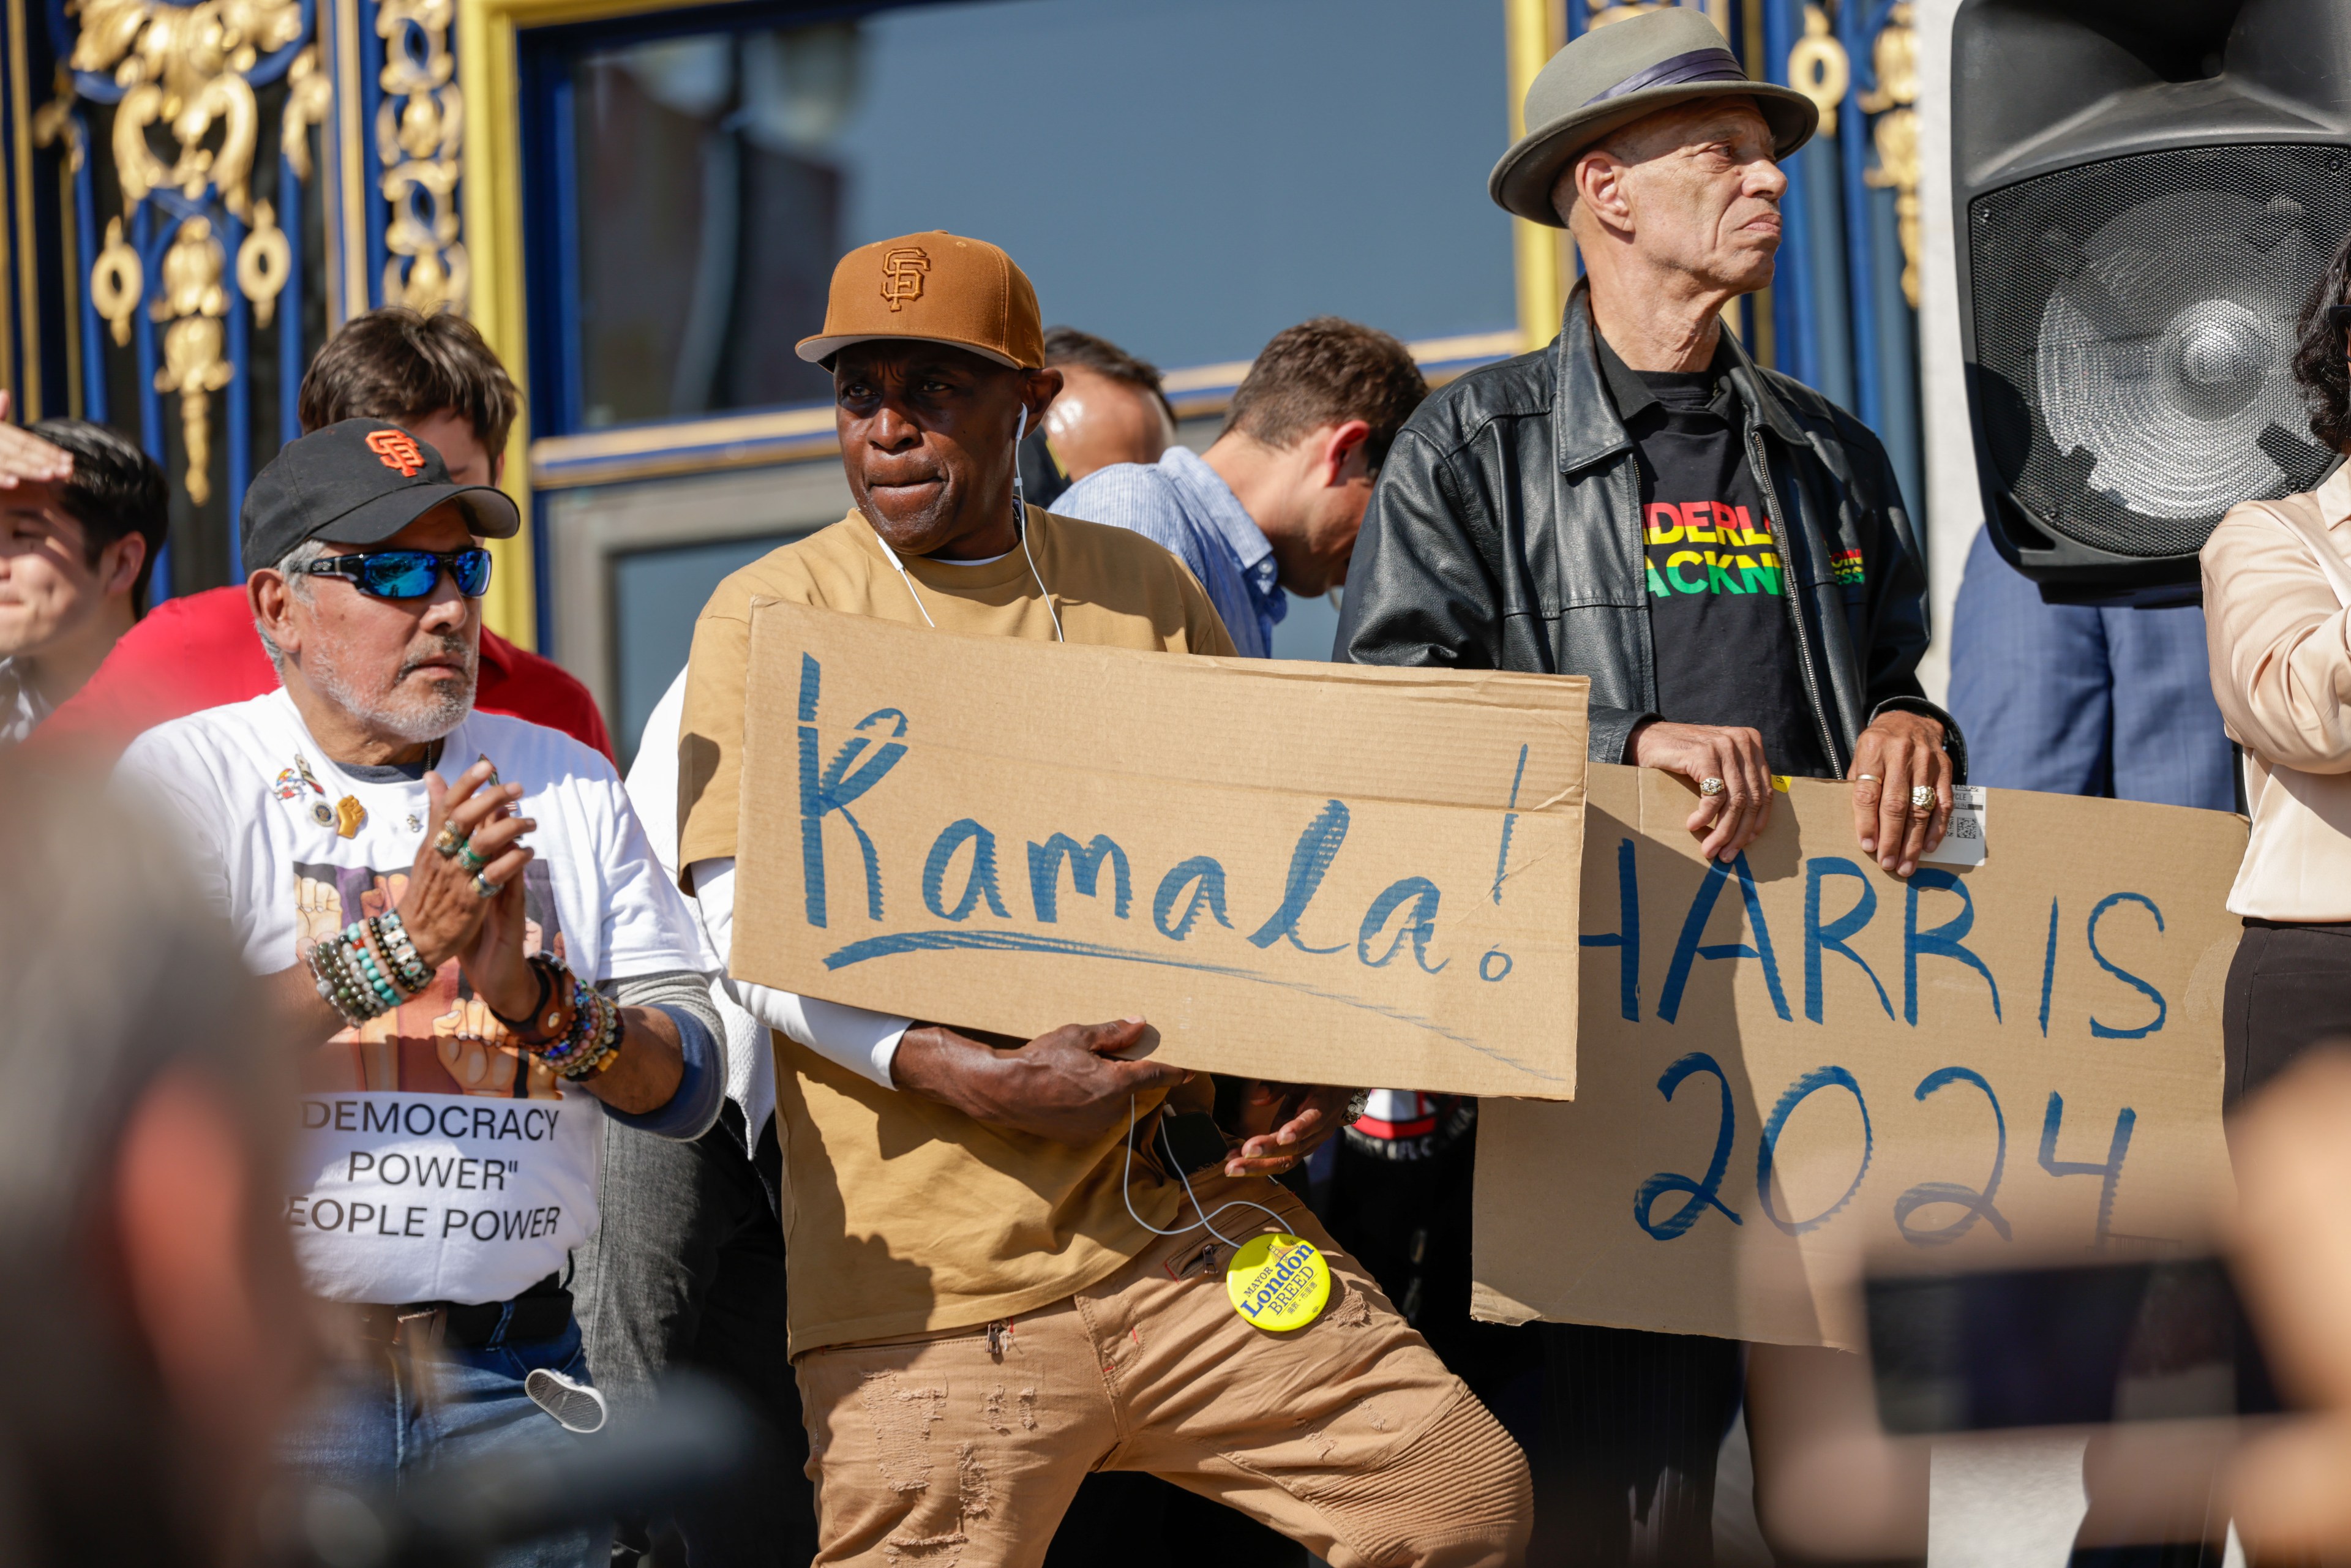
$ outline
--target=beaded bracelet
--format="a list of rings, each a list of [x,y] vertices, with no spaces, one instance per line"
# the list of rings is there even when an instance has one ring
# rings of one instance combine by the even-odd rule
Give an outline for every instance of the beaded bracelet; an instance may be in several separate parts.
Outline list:
[[[335,988],[338,1008],[348,1022],[356,1025],[374,1016],[381,1010],[373,995],[350,964],[339,936],[329,936],[313,946],[312,958],[314,972],[323,973]]]
[[[591,1054],[607,1031],[606,1011],[615,1011],[598,990],[579,977],[566,972],[562,977],[569,987],[569,1016],[563,1031],[540,1050],[541,1059],[560,1074],[576,1066],[584,1054]]]
[[[424,964],[397,909],[370,917],[369,923],[380,945],[392,962],[395,980],[405,991],[413,994],[429,988],[434,972]]]
[[[559,1075],[570,1082],[583,1082],[605,1072],[619,1056],[624,1024],[618,1003],[590,988],[587,993],[597,1018],[594,1031],[588,1033],[576,1053],[577,1059],[558,1069]]]
[[[389,964],[379,952],[371,939],[371,927],[363,920],[348,928],[342,937],[354,961],[375,995],[381,999],[385,1011],[397,1007],[402,998],[402,992],[391,980],[388,971]]]
[[[433,977],[394,912],[362,919],[314,944],[307,957],[318,993],[354,1029],[393,1009],[428,986]]]
[[[556,977],[561,998],[549,1008],[549,1019],[560,1019],[560,1029],[550,1027],[545,1038],[528,1047],[556,1071],[569,1062],[580,1047],[584,1028],[592,1029],[595,1019],[592,1004],[585,998],[590,988],[567,971]]]
[[[559,1076],[569,1082],[585,1082],[608,1070],[619,1053],[625,1025],[620,1006],[550,955],[539,955],[532,962],[545,970],[551,995],[542,1001],[541,1017],[533,1021],[544,1024],[545,1036],[538,1040],[520,1036],[527,1049]]]
[[[365,996],[354,985],[339,957],[339,944],[331,938],[316,942],[308,956],[318,994],[339,1012],[350,1027],[356,1029],[378,1013],[371,998]]]
[[[387,1002],[369,979],[351,955],[347,939],[348,931],[316,942],[308,958],[319,994],[334,1007],[350,1027],[356,1028],[386,1010],[398,999]]]
[[[367,975],[360,967],[360,961],[350,955],[350,948],[340,930],[327,939],[327,954],[343,977],[343,988],[360,1001],[360,1017],[372,1018],[384,1009],[373,985],[367,984]]]

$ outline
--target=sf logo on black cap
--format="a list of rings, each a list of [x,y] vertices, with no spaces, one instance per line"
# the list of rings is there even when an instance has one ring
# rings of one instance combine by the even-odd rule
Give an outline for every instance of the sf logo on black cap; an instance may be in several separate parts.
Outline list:
[[[404,477],[413,476],[423,469],[425,458],[416,441],[405,432],[395,429],[383,429],[369,434],[365,444],[379,458],[386,467],[395,470]]]

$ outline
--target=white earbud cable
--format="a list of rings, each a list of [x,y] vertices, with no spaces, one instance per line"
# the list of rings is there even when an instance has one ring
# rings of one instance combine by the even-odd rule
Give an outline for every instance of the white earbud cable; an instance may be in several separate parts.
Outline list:
[[[1057,641],[1065,643],[1067,640],[1054,606],[1052,595],[1044,583],[1030,549],[1026,519],[1025,496],[1019,471],[1019,449],[1025,435],[1026,412],[1024,404],[1018,416],[1014,446],[1013,493],[1016,528],[1024,554],[1055,629]]]
[[[1204,1228],[1219,1242],[1237,1250],[1242,1243],[1224,1235],[1212,1225],[1214,1218],[1233,1207],[1253,1208],[1271,1218],[1280,1235],[1291,1234],[1284,1218],[1272,1209],[1250,1200],[1231,1199],[1212,1211],[1204,1210],[1165,1134],[1165,1121],[1155,1126],[1170,1170],[1175,1173],[1195,1211],[1202,1217],[1192,1224],[1165,1230],[1150,1225],[1134,1211],[1131,1197],[1132,1157],[1138,1114],[1135,1097],[1130,1094],[1130,1133],[1126,1141],[1121,1194],[1132,1219],[1144,1229],[1160,1236],[1176,1237]]]
[[[1033,558],[1027,528],[1025,498],[1019,471],[1019,447],[1025,436],[1026,414],[1025,405],[1018,413],[1014,444],[1013,492],[1015,527],[1023,552],[1055,630],[1057,642],[1066,643],[1067,640],[1050,593]],[[929,613],[902,559],[877,528],[872,529],[928,626],[936,630],[936,622]]]

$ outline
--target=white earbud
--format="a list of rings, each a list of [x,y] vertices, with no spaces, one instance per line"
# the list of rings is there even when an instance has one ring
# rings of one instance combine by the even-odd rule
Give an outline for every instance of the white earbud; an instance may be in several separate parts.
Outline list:
[[[1043,582],[1030,550],[1027,528],[1025,497],[1019,472],[1019,450],[1025,436],[1026,413],[1025,404],[1019,412],[1014,446],[1013,492],[1016,527],[1024,553],[1055,628],[1057,641],[1066,643],[1067,639],[1054,606],[1051,593]]]

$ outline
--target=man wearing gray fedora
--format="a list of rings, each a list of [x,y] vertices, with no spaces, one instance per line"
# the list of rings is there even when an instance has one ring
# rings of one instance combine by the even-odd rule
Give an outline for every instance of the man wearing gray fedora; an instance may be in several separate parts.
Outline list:
[[[1467,374],[1432,395],[1405,426],[1385,464],[1357,546],[1334,656],[1351,662],[1578,674],[1591,677],[1591,759],[1657,768],[1687,778],[1698,792],[1687,827],[1708,858],[1733,859],[1769,821],[1774,773],[1852,779],[1858,843],[1890,874],[1906,877],[1940,840],[1966,757],[1951,718],[1924,697],[1914,670],[1928,643],[1922,551],[1877,437],[1820,393],[1756,364],[1720,320],[1725,308],[1771,282],[1786,180],[1777,164],[1814,133],[1817,108],[1796,91],[1751,80],[1702,12],[1670,6],[1586,33],[1555,56],[1527,92],[1527,133],[1494,168],[1489,190],[1514,215],[1572,230],[1584,266],[1556,340],[1545,349]],[[1710,1563],[1714,1456],[1740,1404],[1741,1349],[1732,1342],[1578,1325],[1539,1325],[1546,1391],[1533,1563],[1685,1564]]]

